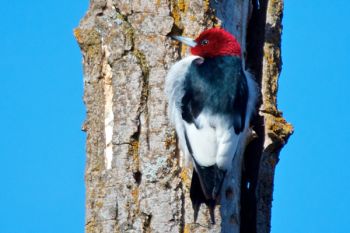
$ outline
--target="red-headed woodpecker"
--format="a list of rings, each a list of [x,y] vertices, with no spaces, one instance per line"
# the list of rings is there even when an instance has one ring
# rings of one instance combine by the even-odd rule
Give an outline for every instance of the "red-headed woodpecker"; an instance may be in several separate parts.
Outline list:
[[[188,159],[192,160],[194,169],[190,191],[190,195],[194,211],[194,221],[196,222],[200,206],[203,202],[209,207],[212,225],[215,223],[214,209],[227,171],[231,168],[233,159],[236,153],[244,148],[245,138],[249,130],[250,119],[255,109],[257,94],[257,86],[251,75],[242,69],[241,48],[234,36],[222,29],[214,28],[204,31],[194,40],[180,36],[173,37],[191,47],[191,55],[182,59],[172,66],[166,78],[165,90],[168,100],[168,113],[171,121],[174,125],[178,136],[180,148]]]

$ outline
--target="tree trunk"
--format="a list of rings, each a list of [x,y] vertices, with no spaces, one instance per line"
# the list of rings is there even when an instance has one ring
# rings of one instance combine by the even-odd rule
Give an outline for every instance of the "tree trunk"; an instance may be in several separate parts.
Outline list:
[[[87,117],[82,129],[87,132],[86,199],[86,224],[85,229],[86,233],[99,232],[222,232],[265,233],[270,232],[270,222],[274,172],[279,152],[292,132],[292,128],[282,117],[276,106],[277,82],[281,67],[281,22],[283,7],[283,0],[235,0],[221,0],[215,1],[199,0],[91,0],[90,8],[78,27],[74,32],[83,54],[84,76],[84,100],[87,110]],[[182,35],[196,37],[203,29],[220,25],[237,37],[241,43],[245,62],[245,67],[253,72],[261,88],[261,97],[258,113],[253,122],[256,137],[250,141],[244,154],[236,156],[234,160],[234,168],[229,174],[224,184],[221,199],[221,206],[216,211],[217,224],[210,227],[208,210],[203,206],[198,219],[198,224],[193,224],[193,212],[189,197],[191,169],[185,166],[182,154],[178,149],[175,131],[169,124],[166,114],[167,107],[163,89],[166,72],[172,64],[187,53],[187,49],[171,39],[170,35]]]

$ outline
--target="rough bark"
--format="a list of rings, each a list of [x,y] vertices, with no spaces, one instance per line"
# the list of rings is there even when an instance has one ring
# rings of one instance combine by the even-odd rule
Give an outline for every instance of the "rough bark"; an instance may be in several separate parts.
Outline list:
[[[262,233],[269,232],[274,170],[279,152],[292,132],[292,128],[283,118],[277,108],[276,94],[278,77],[281,69],[281,56],[280,47],[283,0],[240,1],[228,0],[217,1],[195,0],[91,0],[88,12],[75,30],[75,35],[83,54],[84,78],[84,100],[87,110],[87,117],[82,129],[87,132],[87,159],[85,179],[86,183],[86,222],[85,229],[86,233],[137,232],[233,232]],[[191,168],[186,168],[182,155],[178,149],[175,133],[166,116],[166,103],[163,89],[166,72],[173,63],[187,53],[186,48],[171,40],[169,35],[180,34],[193,37],[206,28],[221,25],[235,35],[242,44],[245,60],[245,66],[255,73],[257,81],[261,87],[260,110],[254,121],[254,127],[257,137],[249,143],[245,153],[234,158],[234,167],[225,182],[221,199],[221,207],[216,211],[217,224],[210,227],[206,208],[202,208],[199,217],[198,224],[193,224],[193,213],[189,198],[189,191]]]

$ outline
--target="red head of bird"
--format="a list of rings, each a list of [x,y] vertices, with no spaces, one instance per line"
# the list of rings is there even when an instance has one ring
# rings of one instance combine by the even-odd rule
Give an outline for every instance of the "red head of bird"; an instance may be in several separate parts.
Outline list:
[[[241,56],[241,49],[239,44],[235,37],[231,34],[223,29],[217,28],[214,28],[203,31],[195,40],[180,36],[174,36],[174,38],[186,44],[191,47],[191,54],[203,57],[203,58],[207,58],[219,56]]]

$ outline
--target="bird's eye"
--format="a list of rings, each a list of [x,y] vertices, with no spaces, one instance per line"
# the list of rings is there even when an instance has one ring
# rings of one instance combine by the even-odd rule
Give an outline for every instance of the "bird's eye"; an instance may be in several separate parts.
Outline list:
[[[205,39],[201,41],[201,45],[206,45],[210,42],[206,39]]]

